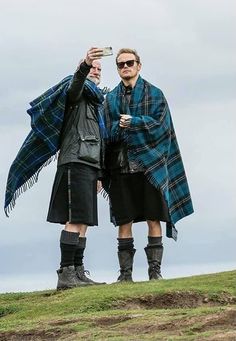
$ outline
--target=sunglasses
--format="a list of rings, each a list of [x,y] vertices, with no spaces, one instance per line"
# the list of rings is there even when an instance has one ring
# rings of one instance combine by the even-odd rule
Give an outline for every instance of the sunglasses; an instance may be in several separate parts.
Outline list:
[[[127,60],[129,61],[122,62],[118,62],[116,63],[118,68],[119,69],[123,69],[126,64],[129,68],[130,67],[134,66],[134,63],[139,61],[135,60]]]

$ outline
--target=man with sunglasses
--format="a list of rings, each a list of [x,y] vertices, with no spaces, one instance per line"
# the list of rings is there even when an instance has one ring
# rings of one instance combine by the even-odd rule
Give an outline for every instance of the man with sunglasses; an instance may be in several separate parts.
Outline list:
[[[162,91],[145,80],[139,74],[142,65],[136,50],[125,48],[119,51],[116,58],[116,63],[121,82],[107,95],[104,106],[106,125],[109,136],[106,142],[105,162],[107,175],[103,182],[104,190],[109,194],[111,219],[114,225],[119,226],[118,239],[118,256],[120,267],[120,273],[117,282],[132,281],[132,271],[135,251],[132,233],[132,223],[146,221],[148,226],[148,241],[145,250],[147,258],[149,280],[157,280],[162,278],[161,267],[163,252],[161,220],[166,223],[166,236],[177,240],[177,231],[174,225],[177,221],[193,212],[193,208],[183,165],[168,105]]]

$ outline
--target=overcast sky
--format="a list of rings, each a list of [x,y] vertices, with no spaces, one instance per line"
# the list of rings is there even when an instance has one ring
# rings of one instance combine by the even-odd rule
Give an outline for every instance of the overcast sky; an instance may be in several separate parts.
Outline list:
[[[167,278],[225,270],[236,268],[236,209],[235,155],[236,137],[235,131],[236,121],[235,114],[236,72],[235,53],[236,5],[234,0],[144,0],[115,1],[45,0],[0,0],[0,14],[1,81],[0,86],[0,148],[1,152],[0,185],[1,194],[0,233],[0,292],[54,288],[56,284],[56,270],[60,262],[59,241],[61,225],[47,223],[46,218],[52,185],[56,169],[56,163],[52,163],[40,173],[38,183],[19,198],[9,218],[4,217],[3,206],[6,181],[9,168],[30,129],[30,121],[26,111],[30,101],[69,74],[73,74],[79,60],[84,57],[91,46],[112,46],[115,54],[122,47],[136,48],[142,60],[141,76],[162,89],[169,103],[191,191],[195,213],[175,224],[180,234],[177,243],[164,236],[163,276]],[[99,227],[89,228],[85,265],[91,272],[94,279],[116,281],[118,267],[117,254],[116,228],[109,222],[108,203],[99,195]],[[143,222],[133,227],[136,249],[134,275],[134,280],[147,280],[147,267],[143,249],[146,245],[147,228]],[[115,56],[102,59],[103,74],[101,86],[114,87],[119,81],[115,65]]]

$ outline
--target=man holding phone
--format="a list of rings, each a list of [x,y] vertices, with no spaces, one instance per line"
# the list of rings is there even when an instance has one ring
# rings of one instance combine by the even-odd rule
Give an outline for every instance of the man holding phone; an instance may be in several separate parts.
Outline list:
[[[101,145],[102,147],[101,124],[99,114],[103,100],[103,96],[101,92],[96,86],[100,83],[101,71],[101,64],[99,60],[103,55],[103,49],[95,48],[91,48],[87,53],[86,57],[79,65],[74,75],[67,93],[65,113],[64,121],[60,139],[60,150],[58,160],[58,166],[53,187],[49,210],[47,219],[49,222],[65,224],[65,228],[61,233],[60,243],[61,255],[60,269],[57,271],[58,275],[58,280],[57,289],[64,289],[72,287],[96,284],[100,284],[89,279],[86,275],[87,271],[84,269],[83,258],[86,245],[86,232],[88,226],[98,225],[97,206],[97,190],[99,190],[99,178],[101,170],[102,160]]]
[[[161,265],[163,253],[162,232],[160,221],[166,222],[166,230],[167,236],[177,239],[177,231],[174,225],[177,221],[193,212],[192,204],[184,169],[170,113],[167,102],[161,90],[157,88],[139,76],[142,64],[136,50],[124,48],[119,51],[116,58],[116,65],[121,81],[117,87],[107,94],[104,106],[107,131],[109,135],[106,145],[105,162],[108,175],[102,185],[110,196],[111,220],[115,225],[119,226],[118,239],[118,256],[120,267],[120,274],[117,282],[132,281],[133,262],[135,251],[132,233],[132,223],[146,221],[148,226],[148,241],[145,249],[148,265],[149,280],[157,280],[162,278],[161,271]]]
[[[24,191],[29,188],[38,180],[38,176],[41,169],[55,159],[55,155],[59,150],[58,165],[52,192],[47,220],[50,222],[64,224],[65,228],[61,232],[60,242],[61,256],[60,268],[57,272],[58,276],[57,289],[65,289],[83,285],[97,284],[86,276],[88,272],[84,269],[83,258],[86,245],[86,236],[87,226],[98,225],[97,208],[97,188],[102,166],[102,137],[104,133],[104,124],[101,109],[104,99],[103,93],[98,87],[101,75],[101,65],[100,60],[103,55],[103,48],[91,47],[73,75],[65,78],[30,103],[31,107],[27,111],[31,117],[31,130],[11,166],[8,177],[6,189],[5,208],[6,216],[15,205],[16,198]]]

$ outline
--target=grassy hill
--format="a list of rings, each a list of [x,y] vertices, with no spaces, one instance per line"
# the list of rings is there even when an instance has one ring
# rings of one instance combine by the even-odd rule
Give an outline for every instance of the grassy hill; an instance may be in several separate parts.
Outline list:
[[[236,341],[236,270],[214,274],[197,276],[176,279],[125,284],[119,284],[85,287],[59,292],[52,290],[28,293],[12,293],[0,295],[0,340],[86,340],[103,340],[123,341],[132,340],[137,341],[146,340],[191,341],[189,340]]]

